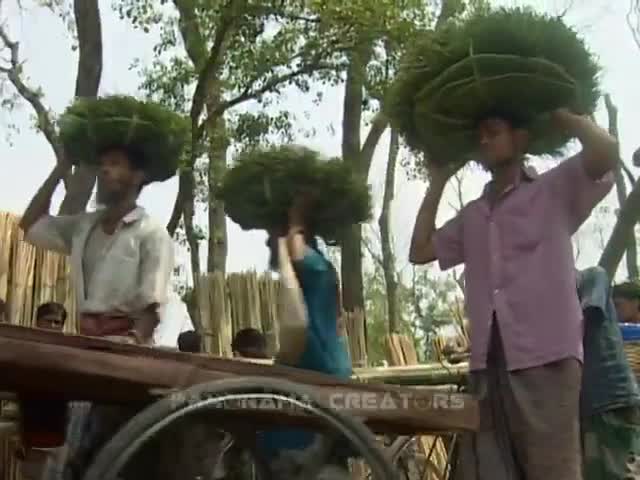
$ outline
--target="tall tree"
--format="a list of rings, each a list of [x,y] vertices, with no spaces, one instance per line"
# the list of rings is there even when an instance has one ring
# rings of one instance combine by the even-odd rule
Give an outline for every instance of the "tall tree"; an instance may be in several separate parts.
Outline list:
[[[102,38],[100,13],[98,0],[73,0],[73,19],[70,24],[77,39],[78,59],[75,93],[75,97],[95,97],[98,93],[102,70]],[[9,82],[20,97],[30,105],[36,116],[36,126],[43,134],[50,145],[57,161],[61,160],[63,153],[56,126],[55,115],[45,104],[41,90],[37,87],[29,84],[24,73],[24,60],[20,56],[19,42],[13,39],[5,27],[0,25],[0,45],[7,53],[8,61],[0,66],[0,73],[4,75],[4,80]],[[71,214],[84,211],[91,196],[95,182],[95,169],[84,165],[76,168],[65,180],[66,193],[60,208],[60,214]],[[63,18],[68,18],[67,12],[72,6],[65,0],[54,2],[39,2],[53,11],[58,11]],[[16,105],[12,101],[2,102],[4,106],[11,108]],[[4,2],[0,0],[0,9]]]
[[[620,207],[615,225],[599,260],[599,265],[605,269],[611,278],[613,278],[625,253],[633,242],[635,248],[635,227],[640,219],[640,182],[636,181],[621,159],[620,167],[624,170],[632,185],[632,189]],[[640,49],[640,0],[629,0],[629,8],[627,16],[627,24],[634,40]],[[637,261],[637,252],[633,264],[629,270],[629,276],[638,276]],[[616,112],[611,111],[613,104],[611,101],[608,107],[611,121],[611,114]],[[620,183],[620,173],[618,173],[617,183]]]
[[[393,248],[391,225],[391,212],[393,199],[395,195],[395,185],[397,162],[399,150],[399,135],[397,130],[392,128],[390,135],[390,142],[385,175],[383,199],[381,212],[378,221],[381,236],[382,266],[386,289],[388,310],[387,314],[388,318],[388,329],[390,333],[397,333],[400,320],[400,312],[398,306],[398,277],[396,273],[396,260]]]
[[[628,277],[634,279],[638,278],[638,268],[637,247],[635,235],[633,229],[628,233],[625,254]],[[624,205],[627,199],[627,187],[624,172],[625,167],[623,159],[619,158],[617,166],[614,173],[615,177],[616,191],[620,209]],[[611,135],[619,140],[618,122],[618,110],[609,93],[604,96],[606,109],[608,114],[608,130]]]
[[[354,45],[347,55],[348,62],[344,87],[342,127],[342,160],[350,163],[363,182],[367,182],[370,166],[378,143],[389,122],[379,107],[392,71],[404,47],[416,31],[427,26],[431,17],[428,2],[418,0],[402,4],[391,1],[374,2],[362,0],[349,5],[360,19]],[[363,237],[362,227],[358,225],[346,232],[341,242],[342,258],[343,305],[346,311],[364,310],[362,255],[361,249]],[[363,114],[375,110],[367,133],[362,142]]]
[[[225,1],[175,0],[170,5],[160,0],[121,0],[118,5],[122,15],[130,19],[135,25],[148,30],[160,24],[160,42],[155,49],[157,60],[145,73],[144,87],[149,94],[189,114],[192,122],[191,151],[181,170],[179,190],[168,228],[173,234],[182,221],[190,251],[192,272],[195,278],[201,271],[199,249],[201,235],[193,222],[198,191],[209,212],[209,253],[207,268],[211,271],[224,271],[227,251],[226,226],[224,207],[214,194],[216,183],[227,167],[227,150],[232,143],[254,142],[257,136],[264,139],[272,130],[287,131],[289,117],[286,112],[270,115],[263,111],[254,115],[234,109],[252,100],[266,106],[286,87],[292,85],[308,90],[310,77],[319,78],[322,72],[335,69],[336,55],[350,45],[349,25],[338,29],[323,12],[331,2],[311,1],[303,7],[296,1],[229,0]],[[200,188],[199,176],[207,178],[208,187]]]
[[[433,22],[427,5],[419,2],[408,5],[418,10],[414,12],[406,8],[401,12],[390,9],[387,13],[389,19],[385,25],[386,30],[378,27],[373,33],[365,30],[362,36],[362,48],[352,51],[347,72],[344,101],[343,122],[343,158],[353,164],[366,182],[377,143],[389,124],[381,111],[376,113],[365,141],[362,147],[360,134],[363,111],[368,102],[381,100],[388,84],[397,68],[397,64],[405,48],[411,41],[418,29],[437,28],[449,19],[462,13],[469,5],[461,0],[443,0]],[[398,284],[395,274],[395,256],[393,252],[390,226],[391,206],[394,196],[395,174],[399,147],[398,132],[392,130],[390,136],[390,147],[388,156],[382,207],[378,223],[380,228],[384,277],[387,288],[389,329],[393,332],[398,328],[398,314],[396,300]],[[355,226],[343,241],[342,269],[344,305],[347,310],[361,307],[363,289],[361,245],[362,241],[362,229]],[[479,7],[474,3],[472,7]]]

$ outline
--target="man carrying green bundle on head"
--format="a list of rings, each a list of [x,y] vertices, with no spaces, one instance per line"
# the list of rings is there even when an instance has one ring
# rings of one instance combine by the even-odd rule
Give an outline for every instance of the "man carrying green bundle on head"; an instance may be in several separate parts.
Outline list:
[[[245,228],[264,228],[268,233],[267,245],[270,251],[270,267],[281,275],[281,310],[279,314],[280,348],[274,363],[323,373],[347,380],[352,371],[346,340],[340,327],[341,309],[339,279],[335,268],[319,249],[317,237],[321,235],[328,240],[336,239],[341,229],[366,220],[369,214],[369,191],[353,181],[353,176],[339,160],[322,161],[313,151],[292,147],[280,147],[275,149],[252,152],[241,157],[236,167],[230,170],[223,183],[222,194],[231,218]],[[321,442],[314,432],[294,429],[261,432],[258,439],[258,451],[271,467],[275,478],[294,478],[307,462],[312,461]],[[348,478],[348,450],[335,445],[329,461],[318,478],[335,479]],[[258,191],[249,192],[245,185],[254,185]],[[278,171],[278,177],[268,177]]]
[[[174,264],[172,239],[164,227],[153,220],[137,202],[140,192],[148,183],[164,180],[175,174],[186,134],[179,117],[157,105],[141,103],[130,97],[109,97],[96,100],[80,99],[65,112],[61,119],[60,134],[67,157],[62,163],[58,164],[30,203],[21,220],[27,241],[38,247],[70,255],[78,308],[80,334],[110,338],[131,343],[150,344],[159,321],[159,308],[166,303]],[[49,212],[53,192],[72,167],[70,160],[91,163],[97,167],[97,199],[102,208],[95,212],[66,216],[53,216]],[[79,478],[101,445],[137,412],[115,407],[93,406],[88,425],[78,449],[71,458],[74,466],[73,478]]]
[[[466,69],[466,62],[475,63],[476,77],[445,84],[449,92],[466,95],[466,102],[454,103],[435,87],[413,107],[401,99],[404,108],[415,108],[416,125],[409,126],[403,118],[394,119],[410,142],[431,154],[428,164],[430,184],[417,216],[410,251],[410,262],[420,265],[438,261],[442,270],[464,264],[467,308],[471,332],[471,385],[480,400],[481,429],[463,452],[458,472],[466,479],[582,480],[579,400],[581,387],[583,318],[577,294],[571,238],[613,186],[612,170],[618,161],[617,141],[586,117],[561,107],[568,106],[589,114],[595,102],[577,109],[573,93],[549,99],[541,85],[555,83],[562,67],[552,67],[534,77],[525,70],[538,68],[543,53],[553,60],[566,45],[551,41],[558,36],[577,51],[569,68],[581,68],[583,58],[589,72],[591,59],[569,29],[557,21],[525,11],[498,11],[471,20],[449,39],[452,51],[460,44],[460,63],[446,71],[447,77]],[[467,205],[440,229],[435,226],[436,213],[447,181],[468,158],[475,158],[493,177],[480,197]],[[554,153],[570,138],[577,138],[583,148],[579,153],[539,176],[524,162],[528,153]],[[436,129],[430,133],[419,134],[417,119],[423,116]],[[589,91],[594,79],[569,83]],[[420,73],[406,75],[420,87]],[[447,151],[445,139],[458,138]],[[546,37],[528,38],[532,33],[544,32]],[[513,84],[502,83],[509,75]]]

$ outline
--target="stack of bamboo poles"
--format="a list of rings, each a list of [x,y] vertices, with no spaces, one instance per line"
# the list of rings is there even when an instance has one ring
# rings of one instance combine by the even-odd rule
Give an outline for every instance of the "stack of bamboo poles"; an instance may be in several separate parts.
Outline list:
[[[245,328],[254,328],[260,330],[265,334],[269,351],[275,353],[278,349],[278,311],[277,304],[279,283],[268,275],[260,276],[253,272],[242,274],[231,274],[226,279],[219,273],[201,275],[198,281],[198,299],[199,317],[202,323],[205,340],[205,351],[210,354],[227,357],[231,356],[231,344],[234,334]]]
[[[428,459],[431,452],[431,467],[428,472],[422,480],[443,480],[441,472],[445,472],[447,468],[448,456],[447,448],[440,437],[428,436],[421,436],[418,441],[418,445],[419,453]],[[397,366],[418,365],[417,354],[412,340],[406,336],[395,334],[389,334],[386,339],[386,343],[388,350],[388,356],[391,366]]]
[[[7,304],[7,318],[9,322],[24,326],[34,326],[36,308],[43,303],[52,301],[62,303],[68,311],[68,319],[65,325],[65,331],[70,332],[76,331],[75,299],[69,273],[69,263],[66,257],[38,249],[24,242],[23,234],[18,224],[19,218],[9,213],[0,213],[0,296]],[[15,458],[16,438],[5,438],[0,443],[0,480],[21,480],[20,465]],[[10,405],[4,404],[6,413]]]
[[[344,312],[340,320],[341,324],[339,327],[347,337],[348,341],[352,364],[354,368],[363,368],[367,366],[368,362],[365,329],[365,315],[360,309],[353,312]]]
[[[68,311],[68,320],[64,330],[70,332],[76,331],[75,299],[69,273],[69,263],[66,257],[38,249],[23,241],[23,233],[18,225],[19,218],[11,214],[0,212],[0,297],[7,302],[9,322],[29,327],[34,324],[36,309],[42,303],[53,301],[63,304]]]

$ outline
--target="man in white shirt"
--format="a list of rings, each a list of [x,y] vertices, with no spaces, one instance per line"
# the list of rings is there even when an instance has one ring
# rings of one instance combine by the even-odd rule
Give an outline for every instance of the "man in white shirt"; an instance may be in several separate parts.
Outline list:
[[[98,152],[98,202],[105,207],[96,212],[65,216],[53,216],[48,213],[54,190],[70,169],[67,163],[57,165],[32,200],[24,214],[20,224],[26,235],[26,240],[33,245],[70,256],[74,288],[76,292],[80,331],[82,335],[105,337],[143,344],[150,344],[159,321],[159,310],[168,300],[169,285],[174,264],[172,239],[164,227],[151,219],[144,209],[137,205],[137,199],[143,187],[150,181],[145,170],[149,160],[130,147],[115,146]],[[68,468],[72,479],[81,478],[97,452],[121,426],[137,413],[137,409],[93,405],[75,451],[70,452]]]
[[[136,203],[141,190],[146,183],[144,166],[146,160],[139,158],[132,149],[114,148],[101,152],[98,176],[98,202],[106,207],[96,212],[67,216],[50,216],[49,211],[52,196],[57,186],[70,168],[66,163],[57,166],[35,196],[22,217],[21,226],[25,232],[27,241],[36,246],[71,256],[72,273],[77,296],[80,333],[91,336],[111,336],[128,337],[140,343],[149,343],[159,320],[159,308],[168,301],[169,284],[173,269],[173,242],[165,228],[151,219],[142,207]]]

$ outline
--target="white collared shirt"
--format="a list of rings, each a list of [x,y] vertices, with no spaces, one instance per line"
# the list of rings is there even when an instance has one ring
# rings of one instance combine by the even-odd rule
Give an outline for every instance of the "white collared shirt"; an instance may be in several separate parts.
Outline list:
[[[174,247],[173,242],[165,227],[152,220],[142,207],[137,207],[123,218],[121,223],[104,247],[103,254],[96,262],[91,278],[85,278],[83,264],[86,244],[101,215],[101,211],[68,216],[44,216],[34,224],[26,234],[26,241],[37,247],[50,250],[70,256],[73,281],[79,313],[102,313],[106,314],[138,312],[153,304],[167,304],[170,281],[174,266]]]

